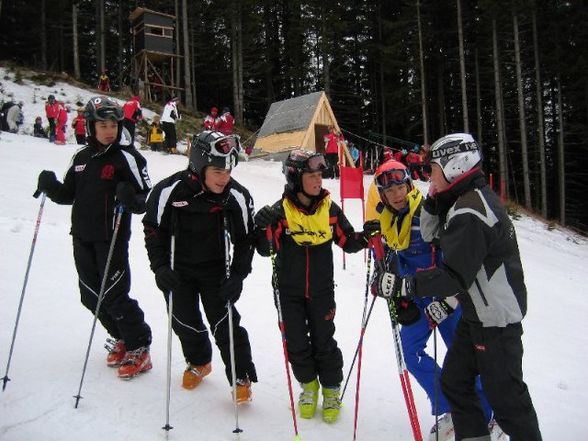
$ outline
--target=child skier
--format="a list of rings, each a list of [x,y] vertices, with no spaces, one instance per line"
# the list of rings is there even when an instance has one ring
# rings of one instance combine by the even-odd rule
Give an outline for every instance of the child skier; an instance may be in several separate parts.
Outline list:
[[[73,120],[71,125],[74,130],[75,137],[78,145],[85,145],[86,141],[86,121],[84,115],[84,108],[77,108],[77,116]]]
[[[164,137],[164,133],[160,126],[160,119],[159,115],[155,115],[151,124],[148,131],[146,143],[151,147],[151,151],[163,151],[164,149],[163,145]]]
[[[145,232],[145,243],[157,285],[162,290],[167,303],[171,291],[173,297],[172,326],[181,343],[187,366],[183,374],[182,386],[187,389],[195,389],[211,371],[212,350],[209,336],[200,311],[199,302],[201,302],[223,361],[227,378],[232,385],[230,334],[227,304],[232,308],[237,403],[245,403],[251,400],[251,382],[258,382],[247,331],[240,324],[240,316],[234,305],[241,295],[243,281],[250,272],[253,255],[253,200],[247,190],[230,176],[238,161],[239,144],[238,137],[211,131],[205,131],[195,137],[191,149],[188,169],[173,174],[156,185],[147,200],[147,211],[143,221]],[[234,246],[229,278],[227,274],[229,237]]]
[[[261,230],[271,226],[273,247],[276,251],[276,269],[289,358],[295,378],[300,382],[302,389],[298,403],[300,417],[309,419],[313,418],[316,410],[320,382],[323,396],[323,421],[333,423],[338,419],[340,408],[340,386],[343,376],[343,359],[334,337],[335,327],[334,322],[336,307],[334,296],[333,263],[332,243],[336,243],[346,252],[358,252],[367,246],[367,236],[370,232],[356,233],[338,205],[332,201],[329,192],[322,188],[322,173],[327,167],[323,154],[300,150],[293,150],[284,162],[283,169],[287,181],[283,197],[272,206],[265,206],[256,214],[255,222]],[[257,246],[258,252],[263,256],[270,256],[269,244],[265,238],[265,231],[261,231]]]
[[[88,144],[76,153],[62,183],[57,180],[54,172],[45,170],[40,173],[38,180],[38,190],[45,193],[53,201],[59,204],[72,205],[72,223],[73,253],[78,275],[82,304],[91,311],[95,311],[112,239],[115,222],[115,206],[120,203],[124,208],[118,233],[109,268],[107,282],[98,318],[111,337],[106,365],[118,368],[118,377],[127,380],[152,367],[149,351],[151,340],[151,330],[144,320],[144,315],[136,300],[129,297],[130,281],[128,246],[130,235],[131,214],[144,212],[145,198],[151,186],[145,160],[135,149],[119,145],[122,128],[122,108],[114,101],[104,96],[95,96],[86,104],[85,111],[88,134]]]

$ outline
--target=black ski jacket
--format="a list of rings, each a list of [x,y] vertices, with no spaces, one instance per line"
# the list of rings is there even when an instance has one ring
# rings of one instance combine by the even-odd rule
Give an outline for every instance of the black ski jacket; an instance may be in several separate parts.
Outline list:
[[[255,232],[253,220],[254,206],[253,200],[248,190],[232,178],[222,194],[218,195],[204,190],[197,175],[185,170],[176,173],[160,182],[155,186],[147,201],[147,209],[143,220],[146,246],[152,270],[156,272],[161,266],[170,266],[171,237],[173,232],[175,239],[174,269],[180,272],[194,272],[205,263],[218,262],[223,265],[225,261],[225,216],[231,241],[234,245],[231,268],[231,274],[235,273],[244,279],[251,271],[254,246],[253,240]]]
[[[461,316],[468,321],[480,323],[485,327],[502,327],[522,321],[527,309],[527,296],[515,229],[502,203],[486,182],[484,174],[478,169],[436,196],[440,213],[432,215],[424,203],[421,215],[421,230],[425,239],[429,241],[437,237],[443,254],[442,265],[434,269],[417,272],[415,280],[416,294],[420,296],[451,296],[457,294],[463,311]]]
[[[338,205],[332,200],[329,212],[329,222],[333,239],[319,245],[309,246],[300,245],[293,240],[287,225],[281,198],[272,207],[277,216],[276,222],[273,226],[273,245],[276,252],[276,267],[280,292],[287,295],[310,297],[321,295],[332,295],[334,288],[334,277],[332,244],[335,243],[348,253],[355,253],[367,247],[367,241],[361,232],[356,233]],[[321,194],[315,199],[310,207],[304,207],[293,193],[286,190],[282,198],[288,198],[302,213],[313,216],[321,201],[329,195],[329,191],[323,189]],[[269,244],[267,240],[265,231],[259,231],[256,249],[261,256],[270,256]]]
[[[86,145],[76,152],[65,175],[64,181],[47,193],[48,198],[59,204],[68,205],[73,204],[71,218],[72,222],[71,235],[83,241],[94,242],[111,240],[114,227],[116,186],[120,182],[130,182],[137,193],[137,203],[132,212],[139,214],[144,212],[145,199],[151,187],[145,158],[133,147],[113,144],[101,151],[92,145]],[[131,215],[126,209],[122,217],[118,238],[129,240]]]

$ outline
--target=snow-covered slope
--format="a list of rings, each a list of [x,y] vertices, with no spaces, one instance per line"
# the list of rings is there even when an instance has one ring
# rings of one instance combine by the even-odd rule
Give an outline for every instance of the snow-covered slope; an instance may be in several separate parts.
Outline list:
[[[25,297],[6,390],[0,393],[0,439],[4,441],[51,440],[164,440],[166,376],[166,350],[167,318],[163,299],[154,282],[143,244],[140,216],[134,217],[131,243],[132,295],[138,299],[154,332],[152,351],[154,369],[130,381],[122,381],[105,365],[104,330],[98,325],[78,409],[74,409],[74,397],[78,388],[93,316],[80,305],[69,230],[70,208],[46,202]],[[588,248],[586,241],[565,231],[548,231],[544,224],[524,216],[515,222],[529,291],[529,313],[524,321],[525,377],[535,404],[545,440],[584,440],[588,438],[588,383],[585,379],[588,306],[586,300]],[[31,242],[40,201],[31,197],[40,170],[49,169],[63,176],[76,145],[57,146],[28,136],[0,133],[0,207],[0,375],[4,375]],[[249,332],[260,381],[254,385],[253,403],[239,408],[240,440],[262,441],[293,439],[293,427],[289,406],[281,343],[270,283],[271,268],[268,260],[257,256],[237,307]],[[365,336],[359,416],[358,440],[408,440],[412,437],[397,373],[390,325],[383,302],[378,299]],[[212,373],[197,390],[185,391],[180,386],[184,363],[177,338],[173,340],[171,408],[169,440],[236,440],[233,408],[220,357],[215,347]],[[365,265],[362,253],[347,256],[347,270],[342,269],[341,251],[336,251],[337,338],[345,358],[345,375],[351,363],[359,335],[365,285]],[[279,199],[284,181],[278,162],[253,161],[238,165],[233,176],[251,190],[257,208]],[[318,416],[313,420],[298,420],[300,436],[305,441],[352,439],[355,389],[355,372],[346,395],[340,421],[328,426]],[[144,151],[153,183],[188,165],[186,158]],[[44,114],[40,105],[31,103],[33,85],[14,86],[16,100],[23,99],[28,122]],[[414,380],[413,388],[423,431],[426,435],[433,422],[426,397]],[[356,228],[361,228],[361,206],[359,201],[346,201],[346,213]],[[60,85],[68,96],[90,97],[94,93]],[[338,182],[328,180],[325,185],[339,201]]]

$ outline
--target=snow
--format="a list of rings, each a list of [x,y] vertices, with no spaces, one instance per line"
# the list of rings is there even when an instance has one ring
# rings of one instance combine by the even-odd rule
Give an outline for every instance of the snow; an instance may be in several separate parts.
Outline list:
[[[186,391],[180,385],[184,362],[178,340],[174,334],[171,379],[170,433],[160,429],[166,422],[166,364],[167,318],[163,297],[155,285],[143,243],[140,215],[134,217],[131,243],[132,295],[138,299],[155,336],[151,350],[154,369],[130,381],[121,381],[105,363],[106,352],[102,347],[107,334],[97,325],[78,409],[74,408],[93,317],[80,303],[70,237],[70,208],[46,201],[22,309],[6,390],[0,393],[0,439],[4,441],[46,440],[184,440],[285,440],[294,438],[280,335],[270,285],[271,267],[269,260],[256,255],[240,301],[237,305],[249,334],[260,381],[254,387],[253,403],[239,407],[239,425],[243,433],[234,435],[235,421],[230,392],[217,349],[213,356],[213,372],[196,390]],[[524,322],[524,373],[537,411],[544,440],[581,440],[588,434],[588,384],[585,380],[588,340],[584,319],[588,316],[586,297],[588,249],[586,240],[562,229],[548,230],[546,224],[525,216],[515,221],[527,282],[529,309]],[[32,198],[39,172],[45,168],[63,176],[77,145],[58,146],[30,136],[0,133],[0,163],[4,167],[0,177],[0,237],[3,251],[0,256],[0,375],[4,375],[40,201]],[[412,438],[397,371],[390,325],[383,301],[378,299],[365,335],[361,379],[358,440],[408,440]],[[342,270],[342,253],[336,249],[337,339],[344,355],[346,376],[358,342],[364,300],[366,267],[362,253],[346,256],[346,270]],[[240,164],[234,171],[235,178],[251,190],[257,209],[280,198],[284,180],[278,162],[257,160]],[[332,425],[324,424],[318,415],[312,420],[297,420],[302,441],[352,439],[356,375],[354,370],[345,398],[340,421]],[[188,165],[185,157],[143,151],[153,183]],[[33,84],[19,86],[3,80],[5,91],[10,88],[16,100],[25,100],[25,119],[31,125],[36,115],[44,115],[43,103],[32,104]],[[427,398],[413,379],[412,384],[422,430],[425,436],[433,422]],[[361,206],[358,200],[346,201],[346,213],[357,229],[361,227]],[[91,97],[92,93],[60,83],[57,87],[73,102]],[[326,179],[324,184],[339,202],[338,182]]]

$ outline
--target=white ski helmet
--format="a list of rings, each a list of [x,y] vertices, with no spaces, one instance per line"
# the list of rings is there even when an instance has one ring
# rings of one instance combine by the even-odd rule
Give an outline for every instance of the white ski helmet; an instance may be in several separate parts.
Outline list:
[[[458,178],[480,164],[482,157],[479,146],[470,134],[464,133],[457,133],[444,136],[433,143],[430,152],[430,163],[440,165],[446,180],[450,183],[454,182]]]

